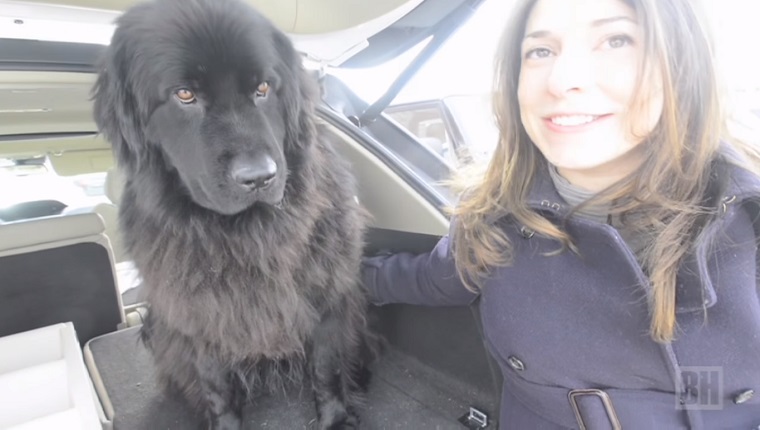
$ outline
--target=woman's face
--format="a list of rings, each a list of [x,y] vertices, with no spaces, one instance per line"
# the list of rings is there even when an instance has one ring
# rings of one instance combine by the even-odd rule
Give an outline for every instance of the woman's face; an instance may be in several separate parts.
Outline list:
[[[591,190],[600,190],[635,170],[641,163],[643,151],[640,144],[656,125],[661,115],[663,106],[662,87],[657,79],[645,78],[643,88],[636,89],[639,70],[644,58],[644,34],[633,9],[620,0],[538,0],[528,18],[522,46],[522,59],[518,90],[518,98],[523,125],[533,142],[549,161],[572,183]],[[645,92],[644,104],[631,110],[634,96],[638,90]]]

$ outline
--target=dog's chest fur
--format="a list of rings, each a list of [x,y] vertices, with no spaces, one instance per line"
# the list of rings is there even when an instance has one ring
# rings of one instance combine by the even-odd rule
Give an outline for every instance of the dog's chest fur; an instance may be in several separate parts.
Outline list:
[[[169,329],[215,346],[219,353],[233,361],[246,357],[262,356],[275,359],[302,353],[307,339],[320,320],[323,304],[339,302],[344,295],[349,300],[357,295],[356,276],[358,272],[360,233],[356,215],[348,200],[323,205],[328,209],[312,219],[300,211],[295,212],[284,209],[275,223],[260,219],[234,225],[236,234],[214,237],[215,226],[190,218],[181,226],[168,226],[143,220],[138,228],[152,230],[153,234],[142,234],[132,248],[143,250],[142,256],[134,258],[146,284],[146,297],[158,321]]]

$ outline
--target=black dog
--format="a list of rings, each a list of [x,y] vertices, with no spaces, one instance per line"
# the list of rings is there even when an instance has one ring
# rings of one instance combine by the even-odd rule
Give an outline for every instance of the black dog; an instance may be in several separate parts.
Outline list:
[[[320,428],[354,428],[358,422],[356,409],[367,374],[361,352],[370,338],[365,319],[365,300],[358,283],[364,216],[354,198],[354,184],[347,165],[319,135],[314,108],[318,95],[289,39],[256,11],[236,0],[158,0],[134,6],[120,18],[94,89],[96,123],[111,144],[127,179],[119,214],[127,248],[145,282],[150,311],[141,333],[153,355],[161,381],[179,390],[193,404],[203,408],[213,429],[240,428],[242,406],[252,392],[276,387],[305,373],[313,385]]]

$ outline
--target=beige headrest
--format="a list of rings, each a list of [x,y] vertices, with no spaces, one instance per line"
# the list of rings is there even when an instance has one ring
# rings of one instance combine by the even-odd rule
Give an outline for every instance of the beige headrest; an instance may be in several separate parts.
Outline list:
[[[38,218],[8,223],[0,226],[0,252],[37,245],[67,241],[100,235],[104,232],[104,222],[98,214],[92,213],[79,214]]]

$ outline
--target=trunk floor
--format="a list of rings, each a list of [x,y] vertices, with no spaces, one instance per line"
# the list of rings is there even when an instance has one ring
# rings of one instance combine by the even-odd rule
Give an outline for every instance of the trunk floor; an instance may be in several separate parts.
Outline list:
[[[457,419],[468,412],[471,405],[483,410],[494,403],[488,387],[473,387],[435,370],[390,347],[375,365],[365,407],[361,411],[361,429],[438,429],[466,429]],[[176,397],[161,392],[156,384],[151,357],[139,340],[138,331],[137,326],[94,339],[88,344],[98,373],[114,409],[114,430],[174,429],[191,430],[204,428],[202,417]],[[310,390],[305,388],[286,395],[260,396],[244,409],[245,429],[316,429],[314,407]],[[495,419],[490,424],[487,428],[496,428]]]

